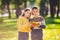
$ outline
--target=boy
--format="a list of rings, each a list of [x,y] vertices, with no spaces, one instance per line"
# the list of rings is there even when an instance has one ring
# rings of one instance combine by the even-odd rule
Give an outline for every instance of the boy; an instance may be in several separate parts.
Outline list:
[[[32,38],[32,40],[44,40],[42,38],[43,37],[42,28],[45,28],[45,21],[43,17],[38,17],[39,14],[39,11],[37,7],[34,7],[32,8],[32,13],[34,17],[33,18],[32,17],[30,21],[31,21],[31,28],[32,28],[32,31],[31,31],[31,38]],[[37,25],[36,24],[32,24],[32,22],[34,22],[37,23]],[[38,24],[39,23],[39,24]]]

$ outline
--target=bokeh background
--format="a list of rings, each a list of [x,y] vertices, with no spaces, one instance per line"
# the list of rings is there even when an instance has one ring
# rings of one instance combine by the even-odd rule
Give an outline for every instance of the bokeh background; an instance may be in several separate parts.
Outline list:
[[[43,38],[45,40],[60,40],[60,0],[0,0],[0,40],[18,40],[18,32],[16,24],[18,18],[21,14],[22,12],[21,11],[27,7],[32,8],[34,6],[35,6],[39,7],[40,13],[40,15],[44,17],[46,22],[46,27],[47,28],[43,29],[43,35],[44,33]],[[30,39],[29,38],[29,40],[30,40]]]

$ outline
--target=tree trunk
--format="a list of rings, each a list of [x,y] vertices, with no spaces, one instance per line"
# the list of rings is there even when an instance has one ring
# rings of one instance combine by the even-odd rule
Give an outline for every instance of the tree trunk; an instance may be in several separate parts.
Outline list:
[[[18,18],[20,16],[21,12],[21,7],[20,9],[21,1],[22,0],[15,0],[15,4],[16,12],[16,18]]]
[[[59,16],[59,0],[57,3],[57,19]]]
[[[45,0],[41,0],[40,5],[40,15],[44,17],[45,17],[46,13],[46,11]]]
[[[24,0],[24,8],[28,7],[27,6],[27,0]]]
[[[52,5],[50,5],[50,14],[53,19],[56,11],[56,10],[54,6]]]
[[[54,0],[49,0],[50,4],[50,14],[53,19],[56,11],[56,1]]]
[[[8,2],[7,7],[7,9],[9,14],[9,18],[11,18],[10,7]]]
[[[21,14],[21,7],[20,9],[19,5],[17,5],[16,10],[16,17],[18,18]]]

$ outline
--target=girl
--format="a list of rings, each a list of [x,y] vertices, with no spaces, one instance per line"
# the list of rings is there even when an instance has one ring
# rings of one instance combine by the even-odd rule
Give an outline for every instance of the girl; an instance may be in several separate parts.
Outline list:
[[[23,15],[19,17],[18,22],[17,20],[18,32],[18,40],[28,40],[29,36],[30,28],[29,19],[31,15],[30,10],[31,9],[25,9]]]

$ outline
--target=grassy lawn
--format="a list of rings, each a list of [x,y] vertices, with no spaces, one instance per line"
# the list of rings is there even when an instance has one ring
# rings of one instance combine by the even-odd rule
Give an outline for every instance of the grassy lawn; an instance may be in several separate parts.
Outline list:
[[[17,40],[17,33],[16,20],[18,19],[7,19],[5,18],[3,22],[0,26],[0,40]]]
[[[47,18],[45,19],[46,21],[46,26],[47,24],[46,28],[60,28],[60,18]]]
[[[3,23],[0,24],[0,40],[17,40],[18,38],[17,26],[16,25],[17,19],[8,19],[6,18],[8,17],[4,18]],[[46,18],[46,26],[47,24],[46,29],[43,29],[43,35],[44,33],[43,39],[46,40],[60,40],[60,28],[59,30],[60,26],[60,19],[54,18],[55,19],[51,18]]]

